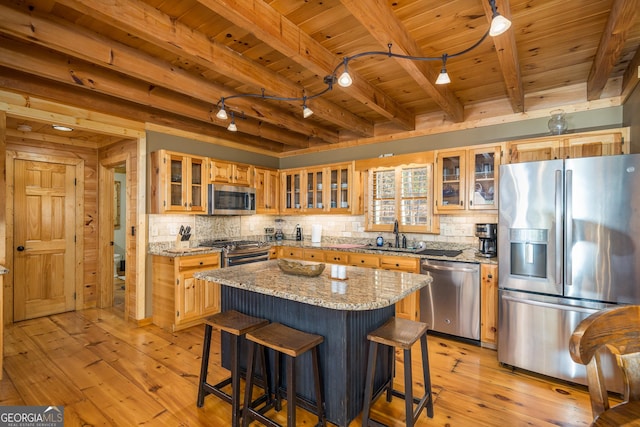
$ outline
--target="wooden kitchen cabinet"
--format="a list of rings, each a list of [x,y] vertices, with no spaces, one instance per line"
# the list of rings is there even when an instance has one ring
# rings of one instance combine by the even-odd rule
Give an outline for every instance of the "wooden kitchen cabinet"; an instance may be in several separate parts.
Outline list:
[[[281,196],[280,212],[286,214],[304,213],[309,214],[325,214],[329,213],[356,214],[362,213],[362,189],[361,174],[354,171],[354,162],[347,163],[333,164],[310,168],[298,169],[289,169],[282,171],[280,176]]]
[[[348,265],[361,267],[378,268],[380,267],[380,259],[379,255],[371,254],[348,253],[347,260]]]
[[[205,213],[207,206],[207,191],[205,178],[207,174],[207,161],[205,157],[194,156],[163,150],[159,150],[150,154],[152,169],[151,196],[151,213],[183,213],[200,214]]]
[[[612,129],[574,134],[566,134],[512,141],[507,142],[506,147],[507,157],[507,163],[517,163],[546,160],[615,155],[629,153],[629,127],[617,129]]]
[[[303,259],[308,261],[325,262],[325,254],[327,251],[320,249],[313,249],[305,248],[303,252]]]
[[[435,209],[435,213],[456,213],[480,210],[485,211],[496,211],[498,196],[498,174],[501,161],[502,145],[497,145],[485,146],[454,150],[441,150],[436,153]]]
[[[280,246],[278,249],[278,258],[299,259],[304,259],[304,249],[300,247]]]
[[[194,255],[171,257],[154,255],[152,259],[153,273],[153,323],[162,328],[173,331],[183,329],[202,322],[203,318],[220,311],[220,291],[218,283],[197,279],[193,275],[197,272],[220,268],[220,254],[215,254]]]
[[[278,170],[260,168],[256,167],[254,170],[254,186],[256,190],[256,214],[275,214],[279,213],[279,196],[280,192],[279,179],[279,174]]]
[[[496,348],[497,344],[498,326],[498,265],[492,264],[481,264],[481,342],[484,347]]]
[[[231,184],[243,186],[253,186],[254,166],[246,164],[235,163],[211,159],[209,164],[210,176],[210,182],[212,183]]]
[[[391,270],[395,270],[416,273],[420,273],[420,258],[397,256],[392,256],[382,255],[379,260],[380,262],[380,268]],[[396,317],[414,320],[419,320],[420,316],[420,299],[419,297],[420,291],[416,291],[406,297],[402,300],[396,303]]]

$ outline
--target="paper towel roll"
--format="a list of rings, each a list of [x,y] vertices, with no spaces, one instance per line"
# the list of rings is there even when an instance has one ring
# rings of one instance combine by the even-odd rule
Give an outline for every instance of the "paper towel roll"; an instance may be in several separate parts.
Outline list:
[[[322,226],[317,224],[313,224],[315,225],[312,225],[311,239],[312,243],[319,243],[321,242],[321,238]]]

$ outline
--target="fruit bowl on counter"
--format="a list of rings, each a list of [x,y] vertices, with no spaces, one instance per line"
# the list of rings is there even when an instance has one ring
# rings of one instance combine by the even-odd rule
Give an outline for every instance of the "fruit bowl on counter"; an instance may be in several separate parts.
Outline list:
[[[280,259],[278,263],[279,268],[285,273],[294,275],[310,277],[315,277],[320,275],[324,271],[325,267],[325,263],[313,264],[305,264],[295,261]]]

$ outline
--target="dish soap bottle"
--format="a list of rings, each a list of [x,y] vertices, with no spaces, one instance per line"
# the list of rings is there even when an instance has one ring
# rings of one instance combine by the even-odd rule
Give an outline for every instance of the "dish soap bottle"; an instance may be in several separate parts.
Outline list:
[[[384,244],[384,240],[382,236],[383,235],[379,235],[376,239],[376,246],[378,247],[382,247]]]

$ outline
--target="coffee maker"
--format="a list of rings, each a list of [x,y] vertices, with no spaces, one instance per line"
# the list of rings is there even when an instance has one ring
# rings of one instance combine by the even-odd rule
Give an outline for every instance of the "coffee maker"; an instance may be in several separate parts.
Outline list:
[[[485,257],[495,257],[497,254],[497,224],[493,223],[485,223],[483,224],[476,224],[476,231],[475,235],[479,238],[480,242],[479,247],[479,255]]]

